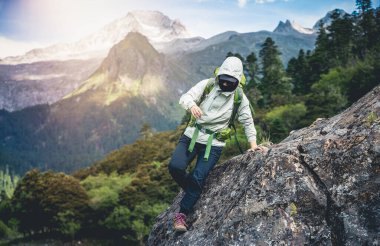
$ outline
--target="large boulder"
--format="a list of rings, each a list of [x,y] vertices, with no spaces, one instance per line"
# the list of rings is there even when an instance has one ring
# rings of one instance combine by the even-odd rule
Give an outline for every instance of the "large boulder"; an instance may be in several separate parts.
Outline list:
[[[319,119],[310,126],[293,132],[283,142],[271,146],[265,154],[248,152],[216,166],[208,177],[202,194],[195,206],[194,212],[188,216],[189,231],[180,234],[172,230],[174,213],[179,210],[179,203],[184,194],[182,190],[175,198],[172,205],[158,217],[147,242],[148,245],[380,245],[380,239],[380,90],[378,86],[345,111],[329,119]]]

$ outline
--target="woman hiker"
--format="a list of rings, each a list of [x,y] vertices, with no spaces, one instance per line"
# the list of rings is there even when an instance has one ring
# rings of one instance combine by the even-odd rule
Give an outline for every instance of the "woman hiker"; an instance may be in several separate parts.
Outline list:
[[[168,167],[169,171],[173,178],[184,191],[185,194],[180,203],[180,210],[175,214],[174,223],[174,230],[179,231],[187,231],[186,216],[192,211],[193,207],[200,196],[207,176],[219,159],[225,143],[221,137],[223,130],[229,129],[230,119],[234,108],[235,92],[244,76],[242,63],[240,59],[236,57],[227,57],[216,74],[216,79],[206,79],[199,82],[187,92],[181,96],[179,103],[186,110],[191,112],[193,121],[190,122],[184,133],[180,138],[178,144],[175,149]],[[242,92],[242,98],[236,112],[237,119],[244,127],[246,136],[251,146],[251,150],[256,150],[263,151],[265,147],[258,146],[256,143],[256,132],[250,107],[247,97]],[[196,165],[191,173],[187,173],[186,168],[197,155]],[[210,83],[212,88],[205,97],[204,91],[210,88]]]

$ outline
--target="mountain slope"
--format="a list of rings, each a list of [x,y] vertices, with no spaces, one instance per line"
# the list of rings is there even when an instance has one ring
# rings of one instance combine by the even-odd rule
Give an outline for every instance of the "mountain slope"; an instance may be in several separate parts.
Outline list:
[[[180,201],[184,193],[181,191],[174,200],[172,205],[157,217],[146,245],[217,245],[221,244],[236,245],[248,244],[269,245],[373,245],[379,241],[380,204],[379,190],[380,136],[380,87],[376,87],[364,97],[343,112],[329,119],[319,119],[310,126],[293,132],[290,136],[278,144],[271,146],[267,153],[245,153],[215,167],[207,179],[201,196],[195,206],[195,211],[188,216],[189,231],[181,235],[172,231],[174,212],[178,211]],[[376,114],[375,120],[368,120],[371,114]]]
[[[35,105],[42,104],[50,104],[54,103],[60,99],[66,94],[77,88],[86,79],[91,75],[101,62],[101,59],[90,59],[88,60],[47,61],[43,61],[30,64],[6,65],[0,65],[0,109],[4,109],[8,111],[14,111]]]
[[[0,112],[0,143],[1,148],[0,163],[12,164],[17,171],[23,172],[31,167],[50,168],[57,170],[70,171],[85,166],[101,157],[106,153],[128,143],[132,143],[139,136],[139,131],[143,123],[147,123],[157,130],[173,129],[181,118],[183,113],[178,104],[178,92],[172,85],[184,80],[165,57],[157,52],[149,43],[145,37],[138,33],[130,33],[120,42],[111,49],[107,57],[93,74],[76,90],[57,103],[32,107],[12,113],[4,111]]]
[[[111,49],[109,53],[100,66],[89,79],[84,82],[80,87],[64,97],[64,99],[83,94],[89,94],[89,96],[96,96],[95,92],[103,93],[116,99],[116,95],[130,94],[139,95],[146,97],[150,95],[157,94],[163,89],[163,78],[160,77],[163,72],[164,57],[153,48],[145,37],[138,33],[131,32],[127,36],[127,38],[120,42]],[[106,104],[110,103],[106,99]]]

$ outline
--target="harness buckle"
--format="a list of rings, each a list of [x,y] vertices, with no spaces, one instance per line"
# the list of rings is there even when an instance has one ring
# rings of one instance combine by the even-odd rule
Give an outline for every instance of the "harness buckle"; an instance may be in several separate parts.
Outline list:
[[[201,128],[200,126],[199,131],[205,134],[207,134],[206,129],[202,127]]]

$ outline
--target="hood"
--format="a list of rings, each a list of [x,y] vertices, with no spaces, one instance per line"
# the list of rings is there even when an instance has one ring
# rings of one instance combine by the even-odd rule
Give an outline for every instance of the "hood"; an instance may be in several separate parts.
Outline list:
[[[241,61],[239,58],[231,56],[231,57],[226,58],[221,66],[218,71],[217,76],[222,74],[226,74],[234,77],[240,81],[238,82],[241,82],[243,73],[243,66]]]

